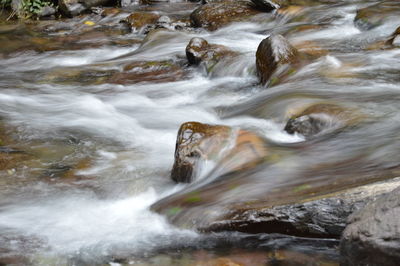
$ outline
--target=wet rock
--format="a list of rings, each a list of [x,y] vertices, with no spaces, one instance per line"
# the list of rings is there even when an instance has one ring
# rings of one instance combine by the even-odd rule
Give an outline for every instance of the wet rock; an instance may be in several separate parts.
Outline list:
[[[111,78],[116,72],[115,70],[110,71],[96,69],[80,68],[57,68],[52,71],[46,74],[41,81],[44,82],[56,83],[65,84],[101,84],[105,82]]]
[[[279,8],[280,6],[276,2],[269,0],[251,0],[251,1],[258,9],[266,12],[270,12],[271,11]]]
[[[354,22],[357,27],[362,30],[369,30],[376,27],[380,25],[386,21],[388,21],[392,18],[398,18],[400,15],[400,7],[397,1],[385,1],[358,10],[355,18]]]
[[[159,18],[154,24],[148,24],[145,29],[144,31],[145,35],[153,30],[159,29],[176,30],[190,30],[190,23],[187,21],[176,19],[172,19],[169,17],[164,15]]]
[[[13,147],[18,145],[9,135],[10,135],[9,129],[8,131],[6,127],[0,120],[0,172],[5,170],[11,173],[25,161],[26,161],[32,157],[30,155],[23,151]]]
[[[124,21],[126,22],[133,28],[137,30],[149,24],[153,24],[157,22],[157,21],[160,17],[160,15],[154,13],[146,12],[132,12]]]
[[[279,16],[284,17],[293,17],[299,14],[303,11],[304,7],[303,6],[295,5],[288,5],[290,6],[283,7],[276,10],[276,14]],[[297,28],[299,27],[294,27]]]
[[[343,261],[343,265],[394,265],[398,265],[400,260],[400,186],[398,188],[370,203],[360,210],[352,215],[349,219],[349,224],[343,233],[341,240],[340,248]]]
[[[318,43],[314,41],[302,41],[304,42],[300,42],[293,45],[296,49],[306,57],[312,59],[316,59],[320,57],[325,56],[329,54],[329,51],[325,48],[324,48]]]
[[[215,30],[232,22],[241,21],[250,18],[250,17],[260,13],[260,12],[250,5],[249,2],[241,1],[236,2],[223,2],[211,3],[201,6],[194,10],[190,16],[193,26],[198,27],[202,27],[212,31]]]
[[[229,138],[233,134],[232,129],[226,126],[202,124],[197,122],[187,122],[182,124],[178,132],[175,151],[175,159],[171,174],[171,178],[176,182],[183,182],[187,183],[192,181],[196,173],[196,167],[199,162],[199,160],[214,157],[220,152],[223,147],[223,145]]]
[[[225,168],[225,171],[231,171],[252,166],[260,160],[266,155],[265,144],[263,140],[253,133],[243,130],[236,131],[229,127],[218,125],[211,125],[194,122],[186,122],[180,127],[177,138],[175,153],[175,161],[171,173],[171,178],[176,182],[192,182],[197,173],[197,168],[202,161],[211,160],[219,162],[221,168]]]
[[[181,67],[175,63],[171,61],[141,61],[137,62],[133,62],[129,64],[124,67],[122,72],[116,73],[108,80],[109,83],[124,84],[130,84],[144,82],[171,82],[184,79],[187,75],[187,72]]]
[[[186,48],[186,56],[189,62],[189,64],[194,65],[204,64],[208,72],[213,68],[218,61],[225,57],[232,57],[238,54],[230,50],[226,47],[221,45],[209,44],[205,39],[196,37],[191,39]]]
[[[117,15],[122,12],[122,10],[118,8],[106,8],[102,10],[101,15],[102,17],[113,16]]]
[[[386,42],[385,44],[387,45],[394,46],[400,46],[400,28],[399,26],[396,30]]]
[[[113,4],[114,0],[58,0],[58,4],[60,12],[64,15],[68,17],[72,17],[80,14],[88,10],[93,7],[106,5]]]
[[[78,172],[89,168],[92,164],[91,158],[83,158],[77,162],[69,164],[62,163],[57,163],[50,165],[50,167],[45,170],[41,176],[41,178],[49,179],[52,181],[56,181],[69,182],[78,181],[84,179],[89,179]]]
[[[80,14],[87,9],[86,8],[82,3],[81,3],[77,0],[59,0],[58,4],[60,12],[63,14],[68,17],[72,17]]]
[[[279,35],[270,35],[259,44],[256,54],[256,66],[258,75],[262,84],[267,84],[275,71],[281,66],[287,64],[295,64],[298,60],[298,52],[283,36]]]
[[[49,17],[55,15],[56,11],[57,10],[53,7],[49,6],[44,6],[41,10],[39,14],[37,15],[40,17]]]
[[[322,131],[331,132],[338,129],[355,124],[361,119],[360,115],[354,110],[347,109],[343,107],[333,104],[326,104],[316,104],[308,107],[298,114],[293,115],[288,121],[284,129],[284,130],[290,134],[298,133],[308,138],[315,136],[321,133]]]

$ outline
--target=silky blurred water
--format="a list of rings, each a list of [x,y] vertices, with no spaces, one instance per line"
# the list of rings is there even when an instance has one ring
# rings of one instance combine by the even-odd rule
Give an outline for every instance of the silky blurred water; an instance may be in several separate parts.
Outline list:
[[[181,241],[195,241],[199,236],[193,231],[176,228],[168,223],[164,217],[150,211],[149,206],[166,196],[177,192],[188,185],[175,185],[168,176],[172,165],[177,130],[184,121],[196,121],[251,129],[277,145],[304,142],[303,136],[288,134],[283,130],[289,109],[299,103],[330,101],[354,107],[369,118],[369,124],[322,144],[310,152],[298,156],[302,158],[299,162],[290,157],[284,160],[288,168],[297,164],[332,163],[363,154],[376,163],[377,170],[395,165],[399,158],[399,86],[400,53],[399,49],[366,51],[360,49],[379,36],[388,36],[400,25],[400,21],[393,20],[369,31],[360,31],[353,22],[357,8],[363,6],[363,2],[350,1],[306,8],[304,21],[291,20],[284,16],[257,22],[234,23],[214,32],[159,32],[152,40],[126,47],[108,45],[70,49],[67,44],[61,49],[40,52],[31,47],[2,53],[0,57],[0,114],[5,124],[15,129],[12,134],[18,140],[20,149],[26,149],[39,157],[35,162],[13,172],[1,171],[0,178],[5,179],[0,188],[0,251],[5,256],[27,254],[35,263],[53,264],[42,258],[90,258],[96,263],[102,263],[118,249],[128,249],[133,253],[143,253],[149,250],[171,246]],[[191,68],[186,79],[173,82],[156,83],[148,82],[126,85],[72,81],[73,73],[86,70],[107,71],[119,70],[125,62],[147,60],[184,60],[187,42],[194,36],[206,38],[208,42],[227,46],[241,55],[215,69],[211,75],[207,75],[202,68]],[[311,61],[285,82],[272,88],[264,88],[258,85],[255,73],[255,53],[259,43],[272,32],[284,34],[294,45],[307,41],[314,41],[330,53]],[[83,158],[89,158],[91,164],[78,172],[83,179],[71,183],[41,178],[41,173],[55,164],[75,163]],[[297,32],[296,26],[308,23],[324,27]],[[140,33],[128,33],[123,39],[144,38]],[[212,162],[202,171],[202,177],[214,168]],[[31,38],[28,27],[19,34],[27,39]],[[58,82],[57,77],[67,75],[63,82]],[[321,182],[333,182],[321,176]],[[282,178],[288,183],[294,180]],[[281,175],[287,177],[289,170]],[[6,32],[3,36],[13,36]]]

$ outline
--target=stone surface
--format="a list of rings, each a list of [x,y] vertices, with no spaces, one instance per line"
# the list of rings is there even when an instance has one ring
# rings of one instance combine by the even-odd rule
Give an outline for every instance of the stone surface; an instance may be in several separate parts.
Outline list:
[[[392,18],[396,18],[396,16],[400,16],[400,7],[397,1],[384,1],[358,10],[355,18],[354,22],[357,27],[362,30],[369,30],[378,26],[382,24],[385,20],[388,21]]]
[[[251,0],[254,5],[255,5],[257,9],[267,12],[269,12],[273,10],[278,9],[280,7],[279,4],[275,3],[274,1],[266,0]]]
[[[323,132],[330,132],[348,126],[356,124],[361,118],[360,114],[358,114],[356,110],[348,109],[335,104],[323,103],[311,105],[297,114],[292,115],[285,126],[284,130],[290,134],[298,133],[308,138],[318,135]]]
[[[130,84],[144,82],[153,82],[157,83],[164,82],[170,82],[184,79],[186,76],[186,72],[183,68],[171,61],[140,61],[134,62],[128,64],[124,67],[122,72],[115,73],[108,81],[109,83],[124,84]]]
[[[279,35],[270,35],[259,44],[256,54],[256,62],[257,72],[261,83],[265,85],[269,82],[271,77],[280,65],[295,63],[298,59],[298,52],[283,36]]]
[[[218,61],[226,57],[232,57],[238,54],[230,50],[226,47],[221,45],[209,44],[205,39],[196,37],[191,39],[186,48],[186,56],[188,60],[189,64],[194,65],[204,64],[208,73]]]
[[[397,188],[376,200],[371,202],[359,211],[353,214],[349,219],[349,224],[343,233],[340,248],[343,261],[343,265],[388,265],[399,265],[400,259],[400,185]]]
[[[115,0],[58,0],[59,11],[64,15],[68,17],[71,17],[76,16],[88,10],[93,7],[103,6],[108,5],[115,5],[117,4]]]
[[[176,182],[191,182],[197,175],[199,165],[206,160],[211,160],[219,163],[219,167],[227,171],[236,171],[236,170],[250,167],[255,164],[266,155],[265,142],[255,134],[248,131],[242,130],[236,131],[227,126],[202,124],[197,122],[185,122],[179,129],[176,145],[175,156],[175,160],[171,174],[171,178]]]
[[[399,26],[386,42],[385,44],[387,45],[394,46],[400,46],[400,28]]]
[[[149,24],[153,24],[157,22],[157,21],[160,17],[160,15],[154,13],[146,12],[133,12],[123,21],[125,21],[133,28],[137,30]]]
[[[197,167],[200,160],[204,160],[208,158],[217,156],[233,132],[229,127],[225,126],[203,124],[196,122],[187,122],[182,124],[178,132],[175,151],[175,159],[171,174],[171,178],[176,182],[191,182],[196,175]]]
[[[232,2],[226,1],[228,2],[223,2],[211,3],[203,5],[194,10],[190,16],[193,26],[198,27],[202,27],[212,31],[215,30],[232,22],[244,20],[261,12],[257,10],[251,6],[249,2],[242,1]]]

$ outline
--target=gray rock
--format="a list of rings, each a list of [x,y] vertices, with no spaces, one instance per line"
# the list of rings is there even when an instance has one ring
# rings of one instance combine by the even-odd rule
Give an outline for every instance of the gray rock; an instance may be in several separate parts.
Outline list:
[[[368,204],[362,209],[349,218],[349,224],[343,233],[340,246],[343,265],[399,265],[400,261],[400,186],[391,192]]]
[[[42,17],[48,17],[54,15],[56,12],[55,8],[50,6],[44,6],[41,11],[39,15],[37,16]]]
[[[279,233],[291,235],[310,237],[339,238],[347,223],[347,219],[353,212],[362,208],[368,202],[400,185],[400,177],[393,180],[357,187],[335,195],[326,195],[321,198],[301,203],[265,208],[250,209],[243,212],[241,211],[231,213],[230,218],[228,217],[221,221],[216,221],[206,228],[202,228],[203,231],[238,231],[250,233]],[[399,232],[397,232],[398,242],[400,238]],[[400,248],[400,243],[397,242],[397,247]],[[400,208],[397,217],[400,217]],[[398,222],[397,231],[400,227]],[[400,206],[400,197],[398,202]]]
[[[66,16],[71,17],[78,15],[81,13],[86,10],[86,8],[83,4],[78,1],[80,0],[59,0],[59,3],[58,1],[60,12]]]
[[[117,1],[111,0],[58,0],[58,4],[59,6],[60,12],[66,16],[71,17],[78,15],[87,10],[88,10],[93,7],[107,5],[111,4]]]

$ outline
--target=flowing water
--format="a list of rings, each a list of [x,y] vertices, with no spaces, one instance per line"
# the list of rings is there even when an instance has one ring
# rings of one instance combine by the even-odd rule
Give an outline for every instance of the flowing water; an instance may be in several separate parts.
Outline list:
[[[225,255],[234,253],[255,259],[257,249],[285,250],[285,243],[294,243],[291,252],[281,255],[293,259],[306,254],[314,254],[312,261],[337,261],[336,240],[324,240],[324,249],[319,248],[319,240],[297,239],[281,236],[228,233],[205,235],[171,225],[164,216],[151,211],[149,206],[166,197],[190,189],[190,185],[177,185],[170,180],[177,130],[182,123],[188,121],[228,125],[253,130],[272,143],[282,147],[276,150],[283,158],[244,182],[236,194],[218,198],[213,205],[224,204],[274,189],[297,186],[304,184],[318,184],[315,189],[336,184],[341,187],[397,176],[400,157],[399,151],[400,91],[400,49],[365,49],[370,45],[390,35],[400,24],[400,16],[389,17],[379,26],[363,32],[353,24],[357,9],[377,1],[321,1],[318,5],[306,7],[297,15],[273,15],[265,13],[253,21],[234,23],[213,32],[198,29],[194,31],[161,31],[145,39],[143,31],[128,31],[118,22],[136,7],[129,7],[125,13],[112,17],[89,15],[63,21],[10,22],[0,25],[0,101],[1,131],[11,139],[7,145],[23,157],[19,163],[0,171],[0,261],[19,264],[72,265],[115,264],[119,263],[164,265],[169,264],[189,265],[208,256],[201,251]],[[129,62],[163,60],[185,64],[185,48],[191,37],[203,37],[210,43],[225,45],[242,55],[216,66],[210,75],[201,68],[184,66],[184,77],[160,83],[157,79],[132,84],[109,82],[107,78]],[[365,117],[365,122],[323,141],[309,144],[313,148],[302,150],[304,139],[301,135],[289,135],[284,130],[288,112],[300,105],[316,102],[331,102],[349,106]],[[255,73],[255,53],[260,42],[271,33],[282,33],[295,47],[304,47],[303,42],[314,42],[324,54],[309,61],[284,82],[270,88],[259,86]],[[151,7],[162,14],[184,16],[191,13],[196,4],[178,3]],[[201,187],[219,176],[207,176],[214,164],[203,166]],[[267,259],[264,255],[248,264],[256,265]],[[292,145],[298,147],[289,152],[280,150]],[[262,177],[266,171],[272,177],[267,181]],[[84,24],[93,20],[96,25]]]

